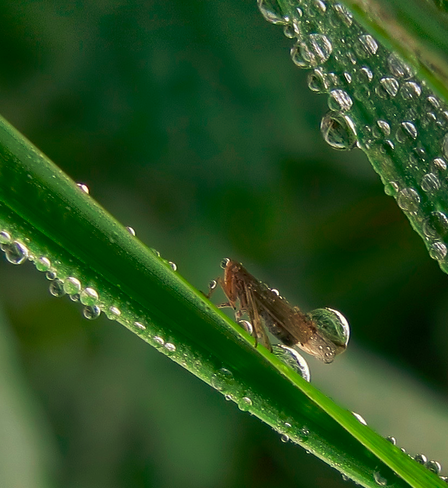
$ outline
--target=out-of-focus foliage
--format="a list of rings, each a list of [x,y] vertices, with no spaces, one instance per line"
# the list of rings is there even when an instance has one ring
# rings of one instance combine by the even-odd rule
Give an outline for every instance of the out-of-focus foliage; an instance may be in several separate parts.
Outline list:
[[[439,419],[424,418],[426,406],[404,426],[400,389],[421,391],[375,361],[375,353],[444,392],[448,384],[446,279],[427,253],[360,151],[339,154],[324,146],[318,128],[326,100],[309,92],[304,75],[288,58],[289,40],[281,37],[281,30],[266,23],[257,10],[255,0],[157,0],[105,0],[97,2],[4,1],[2,5],[0,92],[1,113],[75,179],[89,184],[92,196],[147,243],[178,264],[179,272],[201,289],[221,272],[218,263],[225,254],[241,260],[250,270],[306,310],[327,305],[343,311],[352,324],[352,343],[345,356],[318,374],[334,388],[329,394],[365,416],[384,435],[395,435],[412,454],[430,444]],[[23,455],[23,446],[30,446],[16,480],[29,471],[37,467],[43,487],[48,476],[56,487],[210,487],[345,486],[338,474],[292,445],[285,445],[265,426],[224,401],[216,393],[119,326],[101,318],[93,324],[82,319],[79,308],[67,299],[55,299],[46,292],[47,283],[28,265],[18,269],[2,261],[0,290],[9,332],[0,336],[15,376],[2,368],[2,376],[18,378],[2,395],[22,405],[21,420],[3,417],[8,426],[17,421],[23,428],[23,436],[1,438],[0,453]],[[345,371],[356,370],[359,347],[372,351],[367,374],[381,373],[377,391],[361,381],[348,381]],[[427,455],[448,459],[442,446]],[[372,401],[364,406],[360,399],[368,393]]]

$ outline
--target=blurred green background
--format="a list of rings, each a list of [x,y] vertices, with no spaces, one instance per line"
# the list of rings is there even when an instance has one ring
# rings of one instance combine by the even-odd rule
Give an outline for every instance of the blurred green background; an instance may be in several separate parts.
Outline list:
[[[352,339],[348,352],[329,367],[309,361],[315,384],[345,407],[358,412],[382,435],[394,435],[411,454],[422,452],[442,462],[447,459],[448,306],[446,278],[424,248],[361,152],[339,153],[326,146],[319,133],[319,122],[326,109],[326,99],[307,90],[306,75],[289,61],[290,40],[261,17],[254,0],[35,0],[2,0],[1,25],[0,112],[76,181],[87,183],[93,197],[125,225],[132,226],[141,240],[178,265],[179,272],[202,291],[220,273],[219,262],[225,255],[240,259],[250,271],[306,310],[328,305],[344,312],[352,326]],[[83,320],[79,305],[49,296],[46,281],[29,263],[19,268],[2,261],[0,288],[3,306],[0,316],[0,486],[25,488],[56,487],[106,488],[137,487],[185,488],[282,487],[347,487],[338,473],[296,446],[281,443],[279,436],[126,330],[102,317],[93,323]]]

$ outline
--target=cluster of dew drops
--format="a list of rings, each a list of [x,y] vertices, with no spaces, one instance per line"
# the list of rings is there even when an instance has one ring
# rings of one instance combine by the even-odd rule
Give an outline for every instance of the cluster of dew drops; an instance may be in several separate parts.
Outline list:
[[[396,199],[398,205],[420,230],[426,242],[431,257],[441,264],[448,265],[447,247],[444,241],[448,236],[448,213],[436,199],[448,191],[448,107],[415,75],[415,71],[395,54],[388,51],[363,30],[344,6],[329,0],[258,0],[259,9],[268,22],[283,25],[284,35],[294,41],[291,51],[291,59],[297,66],[311,70],[308,76],[308,86],[312,91],[327,94],[329,111],[321,120],[321,132],[325,141],[332,147],[339,150],[349,150],[357,146],[372,157],[385,185],[385,192]],[[371,123],[358,123],[356,114],[370,114]],[[402,170],[398,170],[391,157],[401,161]],[[430,147],[425,146],[425,141],[431,141]],[[374,102],[382,98],[381,105]]]
[[[50,281],[49,288],[50,294],[55,297],[62,297],[67,295],[73,302],[80,302],[83,306],[82,312],[84,317],[89,320],[97,319],[103,311],[108,319],[128,323],[138,332],[146,331],[147,327],[142,319],[129,321],[123,317],[120,308],[114,305],[108,306],[101,300],[98,291],[92,286],[83,286],[80,280],[74,276],[68,276],[63,278],[58,276],[58,262],[52,263],[49,257],[43,255],[39,256],[34,256],[25,243],[28,239],[13,238],[9,230],[3,229],[0,233],[0,249],[4,252],[6,260],[11,264],[19,265],[29,261],[33,263],[38,271],[45,273],[46,278]],[[165,353],[172,353],[176,351],[176,347],[172,342],[166,341],[158,334],[151,338],[154,346],[163,349]],[[78,182],[77,186],[85,193],[89,194],[89,188],[84,184]],[[125,227],[131,236],[135,236],[135,230],[131,227]],[[173,271],[177,270],[176,264],[172,262],[167,262]],[[159,257],[158,251],[152,250]]]

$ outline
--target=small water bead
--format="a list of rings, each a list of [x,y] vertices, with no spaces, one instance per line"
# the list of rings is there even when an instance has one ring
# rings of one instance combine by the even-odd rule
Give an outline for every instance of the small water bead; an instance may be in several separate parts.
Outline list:
[[[330,92],[330,95],[328,101],[328,105],[331,110],[345,112],[351,109],[353,102],[351,98],[345,90],[335,89]]]
[[[156,347],[159,346],[164,346],[165,342],[163,338],[160,336],[154,336],[153,339],[155,343]]]
[[[73,295],[69,295],[70,301],[71,299],[74,303],[75,302],[79,301],[80,297],[80,295],[78,294],[71,294]]]
[[[310,433],[309,429],[305,426],[299,430],[299,439],[301,442],[305,442],[308,440]]]
[[[429,249],[429,253],[431,258],[439,261],[444,259],[446,257],[447,253],[447,248],[445,244],[439,241],[432,243]]]
[[[294,349],[284,345],[280,344],[272,346],[273,354],[279,358],[283,362],[300,375],[306,381],[310,382],[310,373],[308,365],[305,359]]]
[[[389,69],[392,75],[398,78],[406,79],[410,78],[415,75],[415,70],[410,66],[404,62],[401,58],[394,53],[391,53],[388,58],[388,63]]]
[[[223,270],[224,269],[226,268],[230,260],[229,258],[225,258],[221,261],[220,266]]]
[[[375,482],[380,486],[387,486],[388,482],[386,478],[381,474],[379,470],[373,473],[373,477]]]
[[[425,462],[425,467],[429,470],[438,475],[441,472],[442,468],[441,464],[439,462],[432,460],[431,460],[426,463]]]
[[[384,120],[378,120],[377,119],[376,124],[373,128],[373,133],[374,137],[378,138],[387,137],[390,135],[390,126],[388,122]]]
[[[404,188],[398,193],[397,200],[398,205],[402,210],[410,212],[414,212],[418,210],[420,201],[420,197],[416,190],[412,188]]]
[[[227,391],[233,386],[234,382],[234,378],[232,372],[226,368],[222,368],[212,375],[211,380],[211,385],[217,390],[223,392]]]
[[[412,99],[417,98],[421,95],[421,88],[418,84],[414,82],[409,81],[404,83],[403,83],[401,87],[400,92],[401,95],[404,100],[408,100]]]
[[[432,96],[428,96],[426,100],[426,104],[427,108],[431,111],[435,109],[437,112],[440,108],[440,103],[438,99],[436,97]]]
[[[321,68],[317,68],[308,74],[307,80],[308,82],[308,86],[313,92],[323,93],[329,90],[330,84],[327,78],[325,73],[323,72]]]
[[[387,196],[392,196],[396,195],[399,190],[399,188],[398,184],[394,181],[391,181],[385,185],[385,189],[384,190]]]
[[[64,290],[67,294],[71,295],[80,293],[81,288],[81,283],[77,278],[73,277],[68,277],[64,282]]]
[[[77,183],[77,185],[84,193],[88,194],[90,193],[89,189],[87,185],[83,183]]]
[[[8,244],[2,244],[1,249],[5,252],[5,256],[8,262],[13,263],[11,264],[19,265],[23,263],[28,259],[29,253],[28,249],[25,245],[18,241],[15,241]]]
[[[325,141],[333,148],[337,150],[349,150],[353,148],[357,141],[355,126],[352,120],[348,116],[341,113],[329,112],[322,118],[320,127],[321,133]]]
[[[132,227],[128,226],[127,225],[126,229],[129,233],[131,236],[135,236],[136,234],[135,230]]]
[[[357,78],[360,84],[361,83],[369,83],[371,82],[373,78],[373,74],[370,68],[366,66],[364,66],[358,71],[357,72]]]
[[[378,44],[374,38],[370,34],[367,34],[359,36],[358,41],[355,48],[358,55],[363,58],[368,58],[375,55],[378,49]]]
[[[115,306],[111,306],[109,309],[110,314],[115,318],[119,317],[121,315],[121,311],[116,307]]]
[[[445,160],[441,158],[435,158],[432,163],[432,167],[433,171],[444,171],[447,169],[447,165]]]
[[[353,416],[362,424],[367,426],[368,425],[364,418],[359,414],[358,413],[352,412]]]
[[[37,270],[42,272],[46,272],[51,268],[51,264],[50,260],[46,257],[44,256],[42,256],[35,260],[35,265]]]
[[[425,175],[424,175],[421,181],[420,185],[423,191],[427,192],[428,193],[433,193],[438,190],[439,190],[440,186],[440,182],[438,177],[433,173],[429,173]]]
[[[253,335],[253,327],[251,323],[249,321],[245,320],[239,320],[238,323],[249,335]]]
[[[140,322],[136,321],[135,320],[134,325],[135,327],[141,330],[146,330],[146,326]]]
[[[46,275],[45,275],[48,280],[50,280],[50,281],[55,279],[57,275],[56,274],[54,271],[50,270],[46,272]]]
[[[95,305],[99,298],[96,290],[90,287],[86,287],[80,294],[80,300],[82,304],[87,306],[91,306]]]
[[[290,23],[284,26],[283,32],[285,36],[286,37],[290,39],[296,38],[300,35],[300,31],[301,30],[297,29],[297,24],[295,23]]]
[[[443,213],[439,211],[435,211],[430,214],[423,222],[422,229],[425,236],[429,238],[440,238],[445,237],[448,232],[448,220],[447,216]]]
[[[64,286],[63,280],[55,279],[50,283],[49,290],[51,294],[52,295],[56,297],[61,297],[65,295]]]
[[[12,239],[9,233],[8,232],[3,230],[3,231],[0,232],[0,245],[4,244],[8,244],[10,243]]]
[[[352,78],[350,74],[351,73],[345,72],[344,71],[343,76],[348,84],[350,84],[352,82]]]
[[[427,457],[423,454],[418,454],[414,456],[414,460],[418,463],[424,465],[425,465],[428,461]]]
[[[258,0],[257,2],[259,10],[267,21],[274,24],[284,24],[287,22],[287,18],[284,14],[283,10],[278,0]]]
[[[176,351],[176,347],[175,344],[168,342],[167,341],[164,345],[164,348],[169,352],[174,352]]]
[[[379,97],[385,99],[390,98],[394,98],[397,94],[399,89],[399,85],[398,81],[394,78],[388,77],[383,77],[380,81],[378,85],[375,90]]]
[[[173,262],[169,261],[171,262],[168,263],[171,268],[173,271],[177,271],[177,265]]]
[[[392,436],[388,436],[387,438],[386,436],[386,440],[390,442],[391,444],[396,445],[397,443],[397,442],[396,438]]]
[[[324,64],[329,58],[332,52],[332,45],[328,38],[321,34],[313,33],[297,44],[300,55],[301,61],[299,65],[301,67],[315,67]]]
[[[286,434],[281,434],[280,438],[281,442],[285,443],[289,442],[290,439],[288,435]]]
[[[396,132],[396,139],[401,143],[405,143],[405,142],[414,140],[418,137],[418,132],[415,126],[412,122],[408,121],[401,122],[401,123]]]
[[[240,410],[244,411],[248,411],[252,405],[253,403],[249,396],[245,396],[238,402],[238,406]]]
[[[101,311],[99,307],[95,305],[91,306],[85,306],[83,309],[83,314],[85,318],[89,320],[93,320],[99,317],[101,313]]]

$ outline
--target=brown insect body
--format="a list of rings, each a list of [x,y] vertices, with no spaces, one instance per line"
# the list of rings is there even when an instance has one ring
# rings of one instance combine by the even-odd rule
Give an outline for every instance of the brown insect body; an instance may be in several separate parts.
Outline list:
[[[224,279],[218,278],[217,282],[220,284],[229,302],[220,307],[232,307],[235,311],[236,321],[240,320],[245,312],[248,316],[253,329],[252,334],[256,341],[255,346],[259,342],[270,350],[273,350],[265,328],[287,346],[297,346],[306,352],[327,363],[332,362],[335,356],[346,349],[346,343],[337,343],[320,330],[310,315],[304,313],[297,307],[293,307],[274,290],[270,289],[267,285],[259,281],[245,269],[243,265],[228,258],[223,264],[224,270]]]

